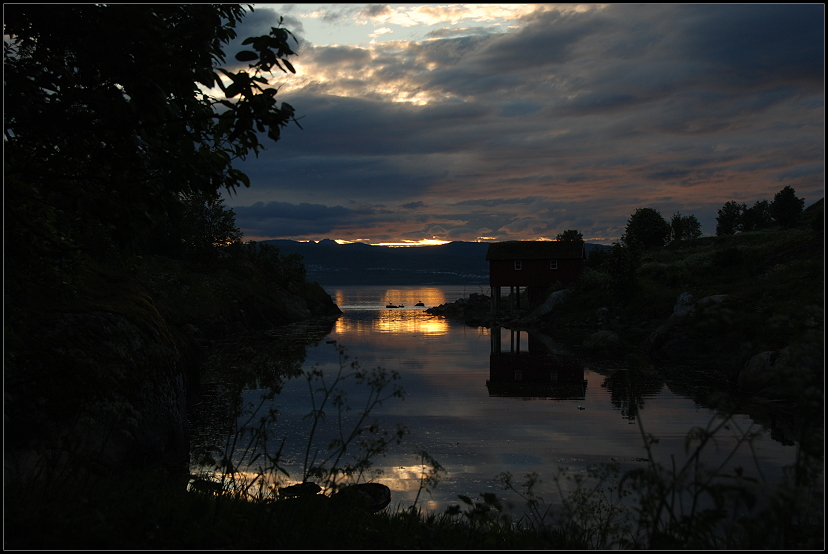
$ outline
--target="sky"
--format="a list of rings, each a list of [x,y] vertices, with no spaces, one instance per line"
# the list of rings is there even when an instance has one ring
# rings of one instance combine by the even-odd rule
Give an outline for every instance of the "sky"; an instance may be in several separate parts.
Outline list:
[[[302,129],[291,124],[276,144],[265,139],[267,150],[236,165],[251,179],[251,186],[224,196],[247,240],[271,239],[360,241],[372,244],[553,239],[568,228],[580,231],[588,242],[610,244],[619,239],[634,210],[654,207],[668,220],[676,213],[696,216],[705,235],[715,235],[717,209],[730,200],[751,206],[791,185],[807,207],[824,196],[824,6],[820,4],[655,5],[401,4],[256,4],[237,29],[239,38],[228,47],[228,68],[241,69],[231,62],[243,38],[265,34],[284,17],[284,26],[296,36],[295,75],[275,71],[270,82],[279,88],[278,98],[294,107]]]

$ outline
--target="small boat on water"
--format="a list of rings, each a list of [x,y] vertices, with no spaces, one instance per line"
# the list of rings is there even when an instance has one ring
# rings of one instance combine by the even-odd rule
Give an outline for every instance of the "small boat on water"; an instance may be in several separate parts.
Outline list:
[[[424,306],[424,303],[422,301],[415,303],[415,306]]]
[[[401,307],[403,306],[399,306],[395,305],[389,303],[389,304],[386,305],[386,308],[396,308]]]

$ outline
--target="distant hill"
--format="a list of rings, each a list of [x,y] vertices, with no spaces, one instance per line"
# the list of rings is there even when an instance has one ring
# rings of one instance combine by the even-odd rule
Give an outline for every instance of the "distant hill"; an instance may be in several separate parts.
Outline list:
[[[309,281],[316,281],[324,285],[452,285],[457,284],[488,285],[488,264],[486,254],[489,243],[456,241],[437,246],[407,247],[393,247],[375,246],[359,243],[339,244],[332,240],[324,240],[317,242],[300,242],[288,240],[270,240],[263,241],[278,248],[282,254],[298,253],[303,257]],[[587,252],[603,246],[587,243]]]

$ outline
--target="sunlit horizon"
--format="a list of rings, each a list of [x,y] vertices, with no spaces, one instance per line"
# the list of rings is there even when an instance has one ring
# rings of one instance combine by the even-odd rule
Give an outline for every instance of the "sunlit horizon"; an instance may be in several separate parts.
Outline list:
[[[413,240],[400,242],[382,242],[374,243],[370,242],[366,239],[347,240],[345,239],[333,239],[338,245],[359,243],[366,244],[373,246],[404,247],[429,246],[441,245],[449,243],[453,241],[430,239],[423,239],[416,241]],[[320,241],[312,241],[317,243]]]

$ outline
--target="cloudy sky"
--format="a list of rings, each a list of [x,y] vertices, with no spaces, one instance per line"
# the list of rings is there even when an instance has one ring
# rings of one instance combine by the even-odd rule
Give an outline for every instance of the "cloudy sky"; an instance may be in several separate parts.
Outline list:
[[[376,244],[432,239],[473,241],[551,239],[564,230],[577,229],[591,242],[610,244],[618,239],[636,208],[653,207],[668,219],[675,212],[698,217],[704,234],[714,235],[718,208],[731,199],[751,205],[790,185],[808,206],[824,196],[824,5],[676,5],[312,4],[256,5],[239,28],[239,38],[266,34],[281,18],[297,38],[296,75],[273,74],[281,99],[295,107],[303,129],[292,126],[262,154],[239,165],[251,178],[251,187],[225,197],[247,239],[358,240]]]

